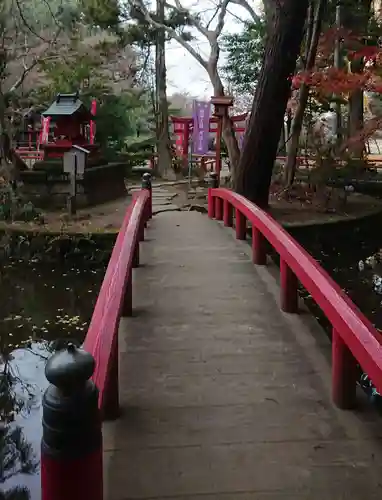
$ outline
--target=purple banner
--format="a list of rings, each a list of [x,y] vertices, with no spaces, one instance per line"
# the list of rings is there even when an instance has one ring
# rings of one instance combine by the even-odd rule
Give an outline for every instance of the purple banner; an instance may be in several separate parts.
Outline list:
[[[208,152],[210,112],[211,107],[209,102],[204,102],[195,100],[193,104],[193,153],[196,154],[203,155]]]
[[[244,142],[245,132],[240,132],[239,139],[239,149],[241,150],[243,147]]]

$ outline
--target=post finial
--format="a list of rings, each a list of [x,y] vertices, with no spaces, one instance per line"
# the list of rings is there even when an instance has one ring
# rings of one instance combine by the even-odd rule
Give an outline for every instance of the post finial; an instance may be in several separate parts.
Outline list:
[[[95,367],[95,362],[93,356],[82,349],[77,348],[73,343],[69,343],[66,348],[55,353],[48,361],[45,368],[45,373],[46,377],[50,383],[59,389],[65,390],[81,386],[87,382],[93,374]]]
[[[147,172],[143,174],[142,179],[142,189],[147,189],[151,190],[152,186],[151,181],[151,174]]]
[[[209,187],[212,188],[217,188],[218,186],[218,176],[216,172],[211,172],[209,178]]]

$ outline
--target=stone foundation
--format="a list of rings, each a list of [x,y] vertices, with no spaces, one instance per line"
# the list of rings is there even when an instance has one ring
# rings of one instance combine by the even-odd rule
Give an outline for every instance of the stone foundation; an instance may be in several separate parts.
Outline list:
[[[61,209],[66,207],[70,189],[70,183],[68,174],[64,173],[62,167],[62,163],[56,163],[54,164],[35,166],[34,170],[26,170],[20,173],[20,192],[27,200],[32,202],[36,206],[42,208]],[[100,165],[90,166],[86,167],[83,176],[78,176],[77,183],[77,204],[78,208],[94,205],[114,200],[120,197],[126,196],[127,192],[125,183],[126,169],[126,163],[112,163]]]

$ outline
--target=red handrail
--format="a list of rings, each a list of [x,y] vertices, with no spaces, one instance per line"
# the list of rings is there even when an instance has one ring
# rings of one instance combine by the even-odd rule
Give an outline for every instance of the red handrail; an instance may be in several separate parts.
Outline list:
[[[118,391],[118,332],[120,318],[131,314],[132,304],[132,269],[139,264],[139,243],[144,237],[144,227],[151,213],[151,194],[149,189],[143,189],[134,195],[132,202],[128,208],[114,247],[97,300],[90,325],[84,343],[84,349],[93,355],[96,363],[95,371],[92,379],[99,390],[99,407],[104,418],[111,418],[117,415],[119,410]]]
[[[252,224],[252,238],[253,262],[260,265],[266,263],[266,251],[264,243],[266,239],[278,253],[280,257],[281,307],[285,312],[298,312],[298,279],[307,290],[333,326],[332,345],[332,389],[334,402],[341,408],[349,408],[355,405],[355,393],[357,377],[357,361],[370,377],[378,391],[382,392],[382,343],[378,332],[337,284],[321,267],[270,215],[242,196],[223,188],[209,188],[208,211],[209,217],[224,221],[225,226],[233,226],[233,209],[235,209],[236,227],[236,238],[245,240],[247,219]]]

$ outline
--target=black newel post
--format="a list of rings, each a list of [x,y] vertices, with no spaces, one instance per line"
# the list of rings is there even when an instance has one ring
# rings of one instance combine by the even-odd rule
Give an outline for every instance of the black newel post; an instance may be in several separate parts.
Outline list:
[[[210,188],[218,188],[218,176],[216,172],[211,172],[209,178],[208,184]]]
[[[41,476],[42,500],[103,500],[102,441],[101,416],[98,407],[98,390],[90,379],[94,372],[95,362],[92,355],[81,349],[76,348],[73,344],[69,344],[67,348],[56,353],[48,360],[45,370],[46,377],[50,383],[43,397],[43,434],[41,452]]]
[[[209,218],[214,218],[215,216],[215,198],[212,193],[213,189],[218,188],[218,176],[216,172],[211,172],[208,179],[208,214]]]
[[[148,219],[152,218],[152,189],[151,174],[147,172],[143,174],[142,179],[142,189],[147,189],[149,192],[150,197],[149,199],[147,213],[147,217]]]

